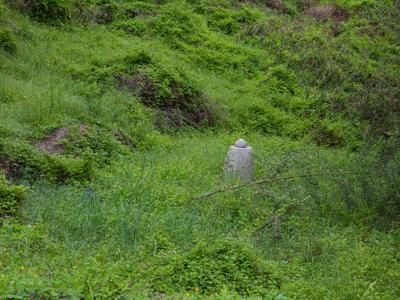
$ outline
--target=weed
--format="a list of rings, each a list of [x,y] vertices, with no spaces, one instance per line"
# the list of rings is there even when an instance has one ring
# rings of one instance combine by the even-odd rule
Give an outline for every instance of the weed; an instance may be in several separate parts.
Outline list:
[[[10,5],[15,8],[26,14],[39,22],[50,23],[54,24],[60,22],[67,20],[70,16],[71,9],[72,3],[70,0],[18,0],[10,2]]]
[[[5,29],[1,29],[0,32],[0,48],[10,54],[14,54],[15,53],[17,48],[16,44],[16,40],[14,36],[9,30]]]
[[[225,287],[242,295],[266,295],[271,290],[279,286],[279,279],[273,268],[255,256],[253,252],[247,247],[239,242],[231,240],[221,240],[215,242],[211,245],[200,243],[193,248],[190,252],[180,255],[168,256],[166,262],[153,272],[152,277],[152,284],[155,289],[162,292],[181,291],[203,294],[213,294],[221,291],[221,287]]]
[[[17,143],[7,140],[1,140],[0,147],[0,152],[2,156],[2,160],[0,162],[5,165],[5,168],[11,178],[20,178],[22,177],[34,179],[42,178],[46,178],[51,181],[60,182],[64,182],[72,180],[81,180],[86,181],[90,179],[92,168],[92,163],[90,159],[85,158],[73,159],[65,157],[52,155],[38,151],[32,145],[21,143]]]
[[[26,196],[26,188],[22,186],[13,185],[8,183],[4,174],[0,168],[0,218],[15,216],[21,205],[21,203]]]

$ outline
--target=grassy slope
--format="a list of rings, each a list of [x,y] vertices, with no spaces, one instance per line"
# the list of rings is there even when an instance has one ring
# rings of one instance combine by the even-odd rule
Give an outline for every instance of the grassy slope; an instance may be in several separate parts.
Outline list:
[[[16,53],[0,52],[0,154],[24,153],[17,162],[22,166],[20,182],[31,186],[18,220],[8,219],[0,229],[0,296],[113,298],[124,295],[133,298],[159,295],[197,298],[199,293],[216,294],[215,298],[242,296],[316,299],[325,298],[352,298],[393,299],[399,297],[399,225],[369,203],[398,196],[384,179],[366,177],[301,179],[260,188],[222,194],[200,202],[188,201],[192,196],[227,185],[221,175],[225,150],[237,137],[244,136],[257,151],[256,168],[258,178],[291,174],[333,171],[358,171],[377,167],[357,152],[346,150],[361,148],[364,132],[395,137],[398,124],[388,101],[397,97],[395,86],[398,81],[398,41],[393,13],[397,7],[389,1],[337,1],[352,12],[353,17],[340,26],[341,34],[332,37],[332,22],[318,22],[303,16],[295,1],[287,1],[291,16],[257,5],[240,5],[234,1],[170,1],[165,4],[126,0],[141,12],[134,20],[118,15],[122,5],[117,7],[113,23],[77,25],[76,16],[63,26],[51,26],[36,22],[4,6],[1,17],[2,25],[16,38]],[[143,52],[152,62],[141,66],[168,94],[168,80],[191,82],[182,89],[196,89],[206,96],[216,115],[215,124],[194,129],[182,128],[160,134],[159,113],[142,105],[139,98],[115,87],[114,72],[128,74],[131,67],[128,58]],[[85,123],[90,130],[90,139],[71,143],[68,155],[44,157],[29,145],[59,127],[74,127]],[[123,132],[135,146],[135,151],[115,141],[115,134]],[[269,215],[285,212],[278,225],[262,228]],[[376,106],[375,97],[383,97],[379,113],[365,114]],[[95,162],[87,174],[78,160]],[[325,145],[349,147],[337,148],[317,147],[314,142]],[[365,103],[353,100],[372,94]],[[55,180],[69,181],[67,185],[54,184]],[[86,180],[72,175],[83,172]],[[382,20],[377,20],[376,11],[382,12]],[[378,80],[384,74],[385,84]],[[359,35],[361,28],[368,34]],[[44,161],[49,167],[40,167]]]

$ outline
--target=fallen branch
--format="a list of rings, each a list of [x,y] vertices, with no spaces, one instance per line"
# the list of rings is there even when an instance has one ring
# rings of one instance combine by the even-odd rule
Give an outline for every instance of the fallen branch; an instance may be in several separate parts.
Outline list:
[[[300,204],[304,203],[307,200],[312,197],[308,196],[307,197],[298,201],[290,203],[281,209],[277,211],[277,213],[270,215],[266,222],[264,223],[255,230],[254,233],[255,234],[259,232],[272,225],[274,228],[274,236],[275,240],[277,240],[281,239],[280,225],[280,221],[281,217]]]
[[[198,196],[192,198],[192,200],[199,200],[210,197],[214,195],[226,192],[254,186],[262,184],[270,183],[278,181],[290,180],[292,179],[309,177],[332,176],[339,176],[362,175],[372,175],[383,174],[381,173],[374,173],[346,172],[340,172],[338,173],[321,173],[307,174],[288,176],[274,178],[261,180],[248,183],[235,185],[227,188],[221,189],[214,191]]]

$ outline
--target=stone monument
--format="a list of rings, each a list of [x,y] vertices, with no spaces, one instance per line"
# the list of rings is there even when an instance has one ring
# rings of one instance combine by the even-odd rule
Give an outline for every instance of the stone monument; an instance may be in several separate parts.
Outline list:
[[[237,177],[244,181],[249,182],[254,180],[253,154],[253,150],[252,147],[248,146],[246,141],[244,139],[240,139],[236,141],[235,145],[230,146],[229,150],[225,159],[224,171],[227,177]]]

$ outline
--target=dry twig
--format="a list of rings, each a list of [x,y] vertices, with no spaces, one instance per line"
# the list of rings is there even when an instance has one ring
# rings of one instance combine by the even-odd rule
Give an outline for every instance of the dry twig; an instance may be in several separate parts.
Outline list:
[[[255,230],[254,233],[257,233],[261,231],[271,225],[273,226],[274,230],[274,236],[275,240],[281,240],[280,221],[282,216],[287,213],[292,209],[302,203],[303,203],[311,197],[307,195],[307,197],[301,200],[294,202],[288,204],[288,205],[277,211],[277,213],[270,215],[270,216],[265,223],[264,223]]]
[[[235,185],[230,187],[217,190],[198,196],[192,198],[192,200],[199,200],[210,197],[217,194],[240,189],[254,186],[262,184],[270,183],[278,181],[290,180],[298,178],[312,177],[327,176],[339,176],[362,175],[376,175],[382,173],[371,173],[349,172],[339,172],[337,173],[321,173],[307,174],[288,176],[274,178],[261,180],[248,183]]]

